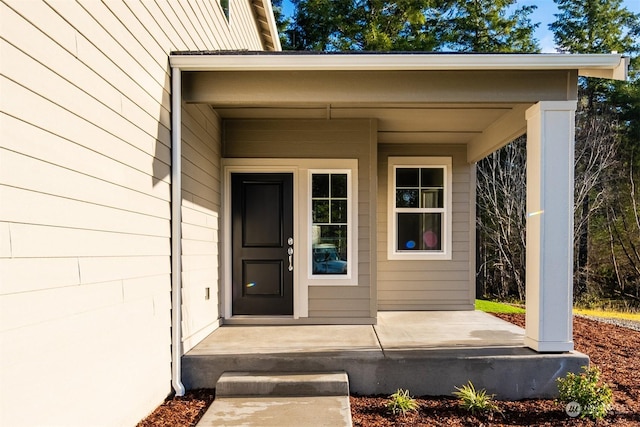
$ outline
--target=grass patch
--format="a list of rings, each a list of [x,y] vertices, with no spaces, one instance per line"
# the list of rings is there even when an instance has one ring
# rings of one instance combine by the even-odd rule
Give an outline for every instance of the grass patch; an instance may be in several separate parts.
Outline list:
[[[640,321],[640,313],[623,312],[613,311],[609,311],[590,309],[586,309],[574,308],[572,313],[577,314],[606,318],[618,319],[622,319],[636,321]],[[477,308],[477,302],[476,305]]]
[[[640,321],[640,313],[625,312],[617,311],[611,311],[592,309],[573,308],[573,313],[582,315],[615,319],[620,319],[636,321]],[[513,305],[497,302],[477,299],[475,302],[475,308],[478,310],[489,313],[514,313],[519,314],[526,313],[524,309]]]
[[[525,313],[525,310],[522,308],[507,304],[496,302],[484,300],[475,300],[475,306],[476,310],[478,310],[489,313],[513,313],[520,314]]]

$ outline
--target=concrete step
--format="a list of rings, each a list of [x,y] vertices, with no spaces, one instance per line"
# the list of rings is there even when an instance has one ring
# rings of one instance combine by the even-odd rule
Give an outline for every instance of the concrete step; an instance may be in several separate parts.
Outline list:
[[[314,396],[292,397],[275,396],[243,397],[226,397],[220,398],[216,396],[215,400],[198,423],[196,427],[230,427],[234,426],[251,427],[351,427],[352,423],[349,400],[349,396]]]
[[[281,372],[277,373],[271,372],[225,372],[220,377],[216,385],[216,397],[268,396],[349,396],[349,384],[346,372],[327,372],[309,373]]]
[[[304,373],[288,372],[223,372],[216,385],[216,398],[196,427],[242,426],[247,427],[352,427],[349,397],[349,386],[346,372],[308,372]]]

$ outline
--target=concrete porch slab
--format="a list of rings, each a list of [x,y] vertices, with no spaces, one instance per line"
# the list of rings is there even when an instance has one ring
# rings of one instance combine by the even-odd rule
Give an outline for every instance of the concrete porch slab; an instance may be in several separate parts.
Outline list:
[[[224,326],[215,331],[202,342],[183,357],[183,381],[187,388],[214,387],[224,371],[283,372],[313,372],[346,371],[349,377],[350,392],[361,394],[391,394],[398,388],[408,388],[413,395],[450,395],[456,386],[460,386],[471,380],[476,387],[486,389],[501,399],[515,399],[557,396],[555,379],[569,372],[579,372],[581,366],[588,364],[588,357],[578,352],[555,354],[540,354],[523,345],[524,330],[485,313],[469,311],[464,312],[380,312],[378,325],[336,326],[332,325],[270,326]]]
[[[242,354],[249,351],[253,354],[295,354],[312,352],[316,353],[320,352],[327,353],[346,351],[355,352],[380,351],[380,345],[372,327],[367,325],[301,325],[299,326],[223,326],[212,333],[187,354],[191,356],[213,354]]]
[[[479,311],[438,311],[426,312],[378,312],[378,324],[374,326],[381,348],[385,351],[400,350],[448,348],[519,347],[523,347],[524,335],[523,329],[503,320]]]

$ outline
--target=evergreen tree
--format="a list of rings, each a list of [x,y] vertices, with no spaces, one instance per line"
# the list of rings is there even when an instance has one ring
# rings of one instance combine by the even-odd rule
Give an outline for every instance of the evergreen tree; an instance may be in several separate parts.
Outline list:
[[[537,44],[533,37],[535,26],[527,17],[536,6],[519,7],[510,14],[506,11],[515,4],[517,0],[399,0],[395,1],[375,0],[293,0],[295,7],[294,22],[288,32],[290,44],[296,50],[341,51],[363,50],[368,51],[439,51],[488,52],[532,52],[537,50]]]
[[[290,50],[293,48],[290,44],[290,41],[287,35],[287,32],[291,24],[291,19],[283,14],[282,0],[273,0],[271,1],[277,28],[278,30],[281,46],[283,50]]]
[[[561,52],[577,54],[592,54],[617,52],[632,55],[637,53],[640,49],[640,17],[621,6],[623,0],[554,0],[558,7],[560,13],[555,15],[556,21],[549,25],[554,34],[554,39]],[[599,112],[598,108],[609,106],[609,97],[620,88],[622,84],[602,79],[581,79],[580,85],[588,113],[594,114]]]
[[[579,97],[576,128],[576,171],[576,199],[575,217],[576,231],[574,295],[578,300],[606,294],[610,295],[624,284],[621,260],[628,259],[630,275],[640,284],[640,260],[633,260],[633,248],[640,244],[640,228],[636,233],[626,224],[630,205],[634,205],[634,179],[633,164],[638,162],[640,147],[638,131],[640,119],[638,83],[636,72],[637,61],[634,57],[632,61],[631,82],[615,82],[603,79],[583,78],[579,79]],[[571,53],[609,53],[613,51],[633,55],[640,50],[640,16],[632,13],[622,6],[622,0],[555,0],[560,12],[550,27],[560,51]],[[616,260],[617,247],[622,247],[624,254]],[[630,199],[621,200],[623,194],[630,194]],[[609,251],[609,260],[602,256]]]
[[[438,28],[436,23],[437,17],[432,15],[433,7],[438,0],[402,0],[391,2],[379,0],[293,0],[295,7],[294,23],[289,34],[293,48],[299,50],[338,51],[368,51],[411,50],[433,50],[436,46],[435,31],[424,30],[428,27]]]
[[[516,4],[516,0],[460,0],[451,5],[447,5],[445,13],[447,19],[446,32],[444,36],[445,46],[448,50],[467,52],[534,52],[538,51],[537,41],[533,38],[533,33],[538,24],[532,24],[529,15],[537,7],[533,6],[525,6],[515,9],[511,14],[507,14],[507,10]]]
[[[548,26],[554,33],[555,41],[561,51],[571,53],[609,53],[613,51],[632,53],[638,50],[638,16],[622,7],[622,0],[554,0],[558,7],[560,13],[555,15],[556,21]]]

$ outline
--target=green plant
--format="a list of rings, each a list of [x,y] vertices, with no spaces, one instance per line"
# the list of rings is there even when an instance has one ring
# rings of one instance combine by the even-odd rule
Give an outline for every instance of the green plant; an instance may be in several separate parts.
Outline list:
[[[417,411],[419,405],[415,399],[409,395],[409,390],[398,389],[395,393],[390,396],[386,406],[394,415],[401,412],[403,416],[408,412]]]
[[[522,308],[512,304],[483,300],[475,300],[475,309],[481,311],[489,313],[516,313],[518,314],[525,313],[525,310]]]
[[[578,375],[570,372],[563,378],[558,378],[557,381],[559,393],[559,400],[565,403],[574,402],[579,403],[581,407],[580,418],[589,417],[593,419],[598,419],[602,418],[606,415],[612,404],[613,399],[610,387],[606,384],[600,384],[600,371],[596,366],[592,367],[582,366],[584,372]]]
[[[474,414],[477,412],[489,412],[498,411],[498,407],[493,400],[496,395],[487,395],[485,388],[477,391],[470,380],[467,384],[459,388],[455,387],[457,391],[453,392],[453,395],[459,398],[459,406]]]

